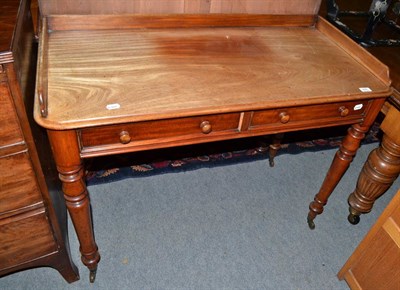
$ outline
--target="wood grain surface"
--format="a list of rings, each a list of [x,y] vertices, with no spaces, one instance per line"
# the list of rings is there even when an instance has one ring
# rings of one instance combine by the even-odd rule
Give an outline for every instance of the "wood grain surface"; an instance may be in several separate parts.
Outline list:
[[[45,15],[64,14],[129,14],[133,13],[138,14],[153,14],[198,13],[202,14],[207,13],[245,13],[256,14],[260,13],[265,14],[317,14],[321,0],[302,0],[301,4],[295,0],[282,0],[278,1],[274,0],[161,0],[88,0],[84,1],[78,0],[39,0],[42,13]]]
[[[36,111],[36,120],[47,128],[64,129],[91,126],[99,123],[108,124],[164,118],[267,108],[281,106],[329,102],[372,97],[388,91],[388,87],[351,56],[314,27],[305,28],[265,27],[261,28],[222,28],[180,29],[65,31],[54,31],[48,34],[48,118],[41,119]],[[372,92],[363,93],[359,90],[367,86]]]
[[[0,82],[0,106],[3,112],[0,116],[1,131],[0,132],[0,151],[6,147],[10,146],[10,144],[14,144],[23,143],[23,136],[19,124],[14,106],[13,100],[11,98],[10,90],[8,84],[5,82]]]

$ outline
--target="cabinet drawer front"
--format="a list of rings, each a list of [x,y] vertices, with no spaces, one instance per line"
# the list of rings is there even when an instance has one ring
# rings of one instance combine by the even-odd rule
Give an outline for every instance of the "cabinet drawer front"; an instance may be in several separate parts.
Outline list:
[[[87,147],[116,144],[139,143],[143,141],[159,139],[178,138],[188,136],[196,136],[205,138],[209,135],[218,134],[218,132],[238,130],[240,117],[240,113],[235,113],[231,114],[211,115],[197,117],[173,119],[143,122],[110,126],[92,129],[82,129],[80,132],[80,140],[82,147]]]
[[[16,112],[14,108],[8,86],[6,82],[0,82],[0,143],[0,148],[7,145],[18,143],[23,141],[23,136],[19,126],[19,123]]]
[[[262,126],[282,126],[291,124],[309,122],[315,122],[328,123],[334,121],[350,119],[351,118],[362,118],[368,105],[368,100],[360,101],[338,103],[306,106],[302,107],[277,109],[257,111],[254,112],[251,124],[251,127]]]
[[[0,269],[6,269],[14,266],[48,254],[57,251],[56,243],[47,218],[45,214],[45,209],[43,208],[32,213],[23,215],[22,217],[11,219],[0,220]]]
[[[0,158],[0,216],[8,211],[19,209],[42,201],[41,195],[36,180],[36,176],[32,168],[31,162],[28,153],[26,152],[14,155]]]

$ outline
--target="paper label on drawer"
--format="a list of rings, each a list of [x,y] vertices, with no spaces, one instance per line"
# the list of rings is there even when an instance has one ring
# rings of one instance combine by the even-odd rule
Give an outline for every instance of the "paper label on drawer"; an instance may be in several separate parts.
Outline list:
[[[358,89],[362,92],[372,92],[372,90],[368,87],[361,87]]]
[[[354,106],[354,111],[355,111],[359,110],[363,108],[363,104],[358,104]]]
[[[116,103],[112,104],[109,104],[105,107],[109,110],[113,110],[118,109],[120,108],[120,104]]]

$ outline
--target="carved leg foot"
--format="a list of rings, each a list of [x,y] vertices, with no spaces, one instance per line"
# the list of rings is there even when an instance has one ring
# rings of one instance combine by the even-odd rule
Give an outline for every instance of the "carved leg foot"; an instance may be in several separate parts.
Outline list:
[[[360,215],[368,213],[371,211],[375,201],[389,188],[399,175],[400,169],[400,145],[396,143],[385,134],[383,137],[382,144],[371,152],[359,176],[356,188],[354,192],[350,194],[348,201],[350,208],[350,215],[358,215],[358,220]],[[353,224],[358,224],[351,221],[357,219],[349,216],[349,222]]]
[[[274,159],[277,154],[278,151],[281,147],[281,142],[284,136],[283,132],[278,134],[274,135],[272,142],[273,143],[269,145],[269,163],[270,167],[274,167]]]

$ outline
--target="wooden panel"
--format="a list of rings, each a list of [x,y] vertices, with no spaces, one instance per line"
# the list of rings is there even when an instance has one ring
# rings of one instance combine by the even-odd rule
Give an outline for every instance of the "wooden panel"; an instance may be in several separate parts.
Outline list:
[[[318,12],[321,0],[304,0],[300,1],[294,0],[212,0],[138,0],[88,0],[84,1],[78,0],[40,0],[40,6],[41,10],[44,15],[60,14],[110,14],[127,13],[150,14],[165,13],[169,14],[174,13],[234,13],[291,14],[310,14],[314,15]]]
[[[397,210],[396,212],[395,210],[391,216],[391,220],[392,218],[393,220],[398,226],[400,229],[400,210]]]
[[[4,269],[18,265],[51,253],[57,251],[57,247],[45,213],[45,209],[44,208],[31,212],[29,214],[17,216],[16,218],[11,219],[0,220],[0,254],[1,268]]]
[[[6,157],[0,157],[0,216],[7,214],[7,211],[15,210],[41,202],[42,202],[42,198],[38,188],[38,185],[36,181],[36,176],[32,168],[32,165],[27,152],[26,152]]]
[[[23,141],[22,133],[19,126],[19,122],[17,116],[8,86],[8,84],[4,82],[0,82],[0,122],[1,126],[0,135],[0,147],[7,146],[13,144],[19,143]]]
[[[157,15],[154,14],[150,15],[65,15],[51,16],[47,17],[49,30],[94,30],[109,29],[164,28],[182,28],[227,27],[258,27],[262,26],[295,27],[309,27],[315,25],[316,17],[312,15],[272,15],[260,14],[256,15],[244,14],[209,14],[205,16],[200,14],[169,15]],[[42,36],[46,37],[46,34]]]
[[[400,228],[398,224],[391,218],[384,223],[383,228],[400,250]]]
[[[393,290],[399,289],[400,281],[400,269],[399,265],[400,257],[400,249],[387,233],[382,228],[376,235],[369,245],[371,250],[362,255],[357,262],[352,268],[351,271],[361,289],[366,290],[374,290],[378,289]]]
[[[188,116],[195,114],[211,114],[241,110],[254,110],[264,108],[281,107],[294,102],[298,105],[303,104],[334,102],[349,99],[366,99],[389,93],[389,88],[349,55],[314,28],[225,28],[126,30],[116,32],[112,30],[96,31],[56,31],[49,34],[48,53],[48,115],[46,119],[37,117],[41,115],[36,111],[36,120],[44,127],[54,129],[64,129],[89,126],[99,123],[108,124],[150,120],[155,118],[167,118]],[[359,87],[368,87],[372,92],[362,93]],[[118,109],[106,109],[112,104],[118,104]]]
[[[153,121],[132,124],[128,124],[113,126],[109,126],[101,128],[85,129],[81,130],[81,143],[83,147],[97,146],[111,144],[120,144],[120,133],[123,131],[128,132],[132,139],[133,144],[138,141],[158,139],[165,141],[166,138],[175,138],[189,135],[193,135],[206,138],[208,136],[212,136],[216,133],[223,131],[238,131],[240,116],[239,112],[234,114],[227,114],[208,116],[204,116],[171,120]],[[211,127],[211,132],[203,133],[200,125],[204,122],[208,122]],[[97,137],[101,135],[101,139]]]
[[[399,190],[392,200],[383,212],[377,221],[342,268],[338,274],[338,279],[345,279],[351,289],[376,290],[374,289],[398,290],[400,283],[400,269],[399,265],[400,257],[400,192]]]

